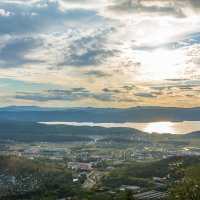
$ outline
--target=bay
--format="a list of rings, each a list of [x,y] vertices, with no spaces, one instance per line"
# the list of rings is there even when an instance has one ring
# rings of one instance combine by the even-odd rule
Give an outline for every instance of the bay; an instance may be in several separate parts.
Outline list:
[[[82,126],[92,126],[90,127],[99,126],[108,128],[113,127],[124,127],[133,128],[146,132],[151,133],[155,132],[160,134],[164,133],[179,134],[184,134],[200,130],[200,121],[191,121],[175,122],[171,122],[167,121],[165,122],[161,122],[141,123],[100,123],[84,122],[78,123],[80,122],[39,122],[41,123],[51,125],[57,125],[61,124],[63,125]]]

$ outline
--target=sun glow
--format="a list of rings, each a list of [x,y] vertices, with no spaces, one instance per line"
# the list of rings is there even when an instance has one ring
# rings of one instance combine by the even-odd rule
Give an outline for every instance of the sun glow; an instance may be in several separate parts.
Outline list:
[[[147,125],[144,129],[145,132],[152,133],[154,132],[159,133],[173,133],[173,123],[171,122],[154,122],[156,123],[151,123]]]
[[[163,50],[158,50],[151,52],[147,54],[143,57],[143,62],[141,59],[142,66],[141,71],[143,76],[146,78],[154,80],[162,80],[176,77],[184,70],[183,67],[182,63],[185,61],[185,57],[183,52],[179,50],[169,50],[161,49]]]

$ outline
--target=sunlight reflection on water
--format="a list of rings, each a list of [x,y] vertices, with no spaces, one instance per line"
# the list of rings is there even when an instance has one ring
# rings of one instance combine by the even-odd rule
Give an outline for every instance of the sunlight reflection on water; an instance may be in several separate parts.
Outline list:
[[[80,122],[40,122],[42,123],[51,125],[60,124],[66,125],[81,126],[100,126],[108,128],[111,127],[125,127],[138,129],[145,132],[151,133],[156,132],[161,134],[162,133],[181,134],[189,133],[191,132],[200,130],[200,121],[186,121],[182,122],[162,122],[142,123],[100,123],[84,122],[78,123]]]
[[[150,133],[154,132],[159,133],[174,133],[174,129],[173,127],[174,123],[170,122],[157,122],[153,123],[148,123],[144,129],[144,131]]]

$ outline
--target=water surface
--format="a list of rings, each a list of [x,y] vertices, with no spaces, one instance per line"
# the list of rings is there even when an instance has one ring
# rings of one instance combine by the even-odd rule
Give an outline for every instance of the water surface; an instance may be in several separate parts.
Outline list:
[[[145,132],[151,133],[156,132],[161,134],[163,133],[180,134],[184,134],[189,133],[195,131],[199,131],[200,129],[200,121],[185,121],[183,122],[161,122],[141,123],[102,123],[84,122],[80,122],[82,123],[76,122],[40,122],[42,123],[52,125],[61,124],[65,125],[82,126],[99,126],[108,128],[111,127],[125,127],[138,129]]]

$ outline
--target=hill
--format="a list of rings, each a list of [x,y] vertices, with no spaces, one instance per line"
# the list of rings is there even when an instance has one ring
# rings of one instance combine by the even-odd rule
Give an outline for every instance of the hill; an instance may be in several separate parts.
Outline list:
[[[0,120],[14,120],[40,122],[56,121],[77,122],[119,122],[145,122],[168,121],[196,121],[200,120],[200,107],[194,108],[186,108],[164,107],[137,107],[124,109],[110,108],[61,108],[63,109],[57,108],[52,108],[28,107],[20,107],[13,106],[9,107],[0,109]]]
[[[154,185],[153,181],[153,177],[156,177],[165,178],[170,174],[171,178],[176,179],[177,179],[177,174],[176,169],[172,167],[174,165],[172,164],[182,163],[183,167],[187,168],[188,167],[194,166],[200,164],[200,157],[198,156],[175,156],[173,157],[157,161],[141,162],[129,162],[126,164],[120,164],[113,170],[108,178],[104,180],[104,185],[114,188],[118,187],[121,185],[138,185],[142,187],[146,187],[148,186],[152,187]]]
[[[196,132],[192,132],[184,135],[185,138],[200,138],[200,131],[194,131]]]
[[[24,158],[9,156],[4,156],[0,155],[0,199],[12,200],[13,199],[17,200],[20,199],[40,199],[41,196],[46,197],[50,196],[56,199],[60,197],[59,195],[63,196],[72,193],[73,189],[79,187],[78,185],[73,183],[71,173],[67,172],[66,169],[55,164],[49,163],[43,161],[37,160],[28,160]]]
[[[125,136],[128,135],[137,136],[143,134],[148,134],[143,132],[136,129],[128,128],[109,128],[99,127],[79,126],[57,125],[49,125],[32,122],[7,121],[0,121],[0,140],[13,140],[19,142],[63,142],[86,141],[91,141],[93,140],[89,137],[94,135],[105,136],[107,135],[112,136],[117,136],[121,135]]]
[[[50,108],[46,107],[32,106],[17,106],[13,105],[13,106],[2,107],[1,106],[0,111],[6,111],[15,112],[19,111],[17,112],[24,111],[50,111],[63,110],[67,110],[64,108]]]

